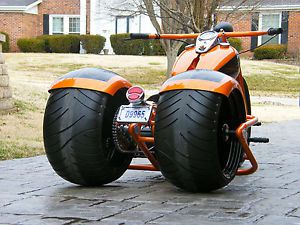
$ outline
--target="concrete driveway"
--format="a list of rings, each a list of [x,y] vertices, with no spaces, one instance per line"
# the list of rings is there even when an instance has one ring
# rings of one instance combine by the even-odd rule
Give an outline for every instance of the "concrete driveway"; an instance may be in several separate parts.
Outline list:
[[[270,144],[256,144],[252,146],[255,154],[260,164],[259,172],[249,176],[237,177],[230,185],[223,189],[209,194],[196,194],[186,193],[167,183],[159,172],[127,171],[122,178],[106,186],[97,188],[87,188],[76,186],[61,179],[54,173],[44,156],[24,159],[5,161],[0,162],[0,224],[116,224],[232,224],[300,224],[300,120],[286,122],[266,124],[262,127],[253,127],[253,136],[263,135],[270,137]]]

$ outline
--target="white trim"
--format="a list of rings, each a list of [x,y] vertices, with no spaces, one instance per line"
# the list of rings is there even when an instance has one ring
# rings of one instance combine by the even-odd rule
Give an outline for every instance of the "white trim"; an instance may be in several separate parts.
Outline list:
[[[25,11],[27,7],[25,6],[0,6],[0,11]]]
[[[53,14],[49,15],[49,35],[53,35],[53,18],[56,17],[63,18],[63,33],[60,34],[78,34],[74,32],[69,32],[69,18],[77,18],[81,19],[80,15],[76,15],[70,14],[69,15],[63,14]],[[81,27],[80,28],[81,30]]]
[[[86,4],[86,0],[80,0],[80,34],[86,34],[86,17],[87,13]]]
[[[24,13],[37,15],[38,13],[38,6],[36,6],[38,5],[34,6],[28,9],[27,8],[25,12],[24,10]]]
[[[282,16],[282,12],[271,12],[273,13],[267,12],[261,12],[259,15],[259,19],[258,30],[262,30],[262,16],[265,15],[279,15],[278,27],[281,27]],[[258,45],[261,45],[262,43],[262,36],[258,36]],[[282,43],[281,42],[281,34],[279,34],[278,37],[279,37],[278,40],[279,43],[278,44]]]
[[[26,7],[26,10],[28,10],[33,7],[38,5],[38,4],[42,3],[42,0],[39,0],[31,4]]]

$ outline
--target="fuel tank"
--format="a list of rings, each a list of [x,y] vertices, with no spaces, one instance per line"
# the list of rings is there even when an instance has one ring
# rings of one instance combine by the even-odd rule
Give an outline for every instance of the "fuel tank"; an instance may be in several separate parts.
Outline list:
[[[189,48],[182,52],[174,65],[172,72],[172,76],[182,73],[189,70],[198,69],[202,69],[218,71],[230,76],[236,79],[236,78],[240,73],[240,61],[238,53],[234,48],[229,45],[217,45],[209,51],[205,53],[200,54],[195,52],[195,47]]]

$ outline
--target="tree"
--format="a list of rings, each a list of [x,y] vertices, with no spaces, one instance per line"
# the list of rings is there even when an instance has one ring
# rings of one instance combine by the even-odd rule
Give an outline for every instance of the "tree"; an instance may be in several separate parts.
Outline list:
[[[193,32],[198,33],[201,31],[206,30],[211,28],[213,21],[213,14],[220,3],[221,0],[205,0],[201,1],[197,0],[142,0],[142,4],[138,6],[141,12],[149,16],[152,23],[158,33],[189,33]],[[161,40],[162,45],[166,53],[167,59],[167,76],[171,76],[171,71],[176,59],[178,51],[182,44],[182,43],[177,41],[171,40]],[[160,22],[157,20],[160,19]]]
[[[256,7],[261,0],[239,0],[232,2],[232,0],[120,0],[115,0],[121,5],[127,5],[127,7],[117,7],[118,9],[122,8],[122,12],[126,12],[132,15],[139,13],[148,15],[158,34],[165,33],[192,33],[190,32],[198,33],[212,28],[214,21],[214,16],[217,9],[220,5],[227,4],[233,5],[233,6],[230,12],[235,12],[248,3],[253,6]],[[171,71],[182,43],[174,40],[161,40],[161,43],[166,53],[168,63],[167,64],[167,76],[171,76]],[[136,8],[138,10],[132,10],[132,8]]]

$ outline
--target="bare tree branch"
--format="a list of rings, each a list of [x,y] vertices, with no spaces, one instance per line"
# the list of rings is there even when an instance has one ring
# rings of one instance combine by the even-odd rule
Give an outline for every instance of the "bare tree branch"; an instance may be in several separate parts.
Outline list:
[[[114,7],[116,10],[122,8],[122,13],[129,15],[143,14],[148,15],[157,33],[192,33],[190,32],[198,33],[205,30],[211,29],[214,22],[214,17],[216,10],[220,9],[220,5],[232,5],[233,0],[114,0],[118,1],[120,5],[118,7]],[[167,40],[160,40],[168,58],[168,75],[170,75],[171,69],[177,55],[178,50],[182,44],[175,41]],[[262,0],[239,0],[226,15],[226,19],[246,5],[248,2],[255,9]],[[130,3],[128,6],[121,8],[126,4]]]

